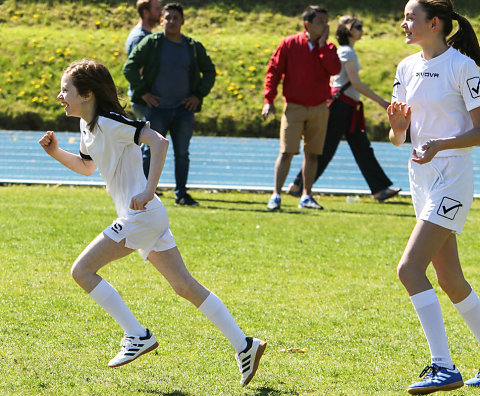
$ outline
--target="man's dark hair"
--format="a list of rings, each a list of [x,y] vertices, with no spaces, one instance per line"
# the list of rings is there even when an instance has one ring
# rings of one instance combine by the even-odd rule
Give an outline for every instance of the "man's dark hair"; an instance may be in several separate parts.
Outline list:
[[[181,4],[177,3],[167,3],[163,8],[162,14],[163,13],[165,13],[167,11],[171,11],[173,10],[179,12],[179,13],[183,19],[184,16],[183,11],[183,7]]]
[[[315,17],[316,13],[323,13],[327,15],[328,15],[328,12],[326,8],[315,5],[309,5],[305,10],[302,15],[302,16],[304,23],[307,21],[311,23]]]

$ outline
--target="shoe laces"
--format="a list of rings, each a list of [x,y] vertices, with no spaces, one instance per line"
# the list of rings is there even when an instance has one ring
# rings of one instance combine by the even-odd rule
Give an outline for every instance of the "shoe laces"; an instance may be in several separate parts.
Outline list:
[[[420,378],[424,376],[425,376],[425,379],[431,378],[435,377],[437,372],[437,371],[441,368],[435,365],[427,365],[422,371],[419,376]]]
[[[122,349],[128,350],[131,346],[133,343],[133,337],[127,336],[123,337],[120,344]]]

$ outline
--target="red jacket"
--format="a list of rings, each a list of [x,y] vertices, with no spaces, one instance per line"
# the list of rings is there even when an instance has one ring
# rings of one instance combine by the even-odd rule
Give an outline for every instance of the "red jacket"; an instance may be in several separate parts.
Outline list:
[[[283,93],[285,101],[309,107],[321,104],[330,97],[330,76],[338,74],[342,68],[335,45],[329,41],[321,48],[315,47],[311,52],[305,30],[304,32],[289,36],[284,39],[273,54],[268,65],[264,91],[265,103],[272,103],[277,94],[277,87],[283,76]]]

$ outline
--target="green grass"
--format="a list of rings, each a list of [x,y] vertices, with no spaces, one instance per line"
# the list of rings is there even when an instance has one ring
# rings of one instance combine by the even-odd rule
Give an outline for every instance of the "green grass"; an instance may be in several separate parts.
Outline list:
[[[3,45],[0,60],[0,129],[31,129],[78,130],[78,120],[66,118],[56,99],[62,70],[72,61],[86,57],[94,57],[109,67],[122,96],[126,97],[127,83],[121,70],[126,57],[124,47],[126,37],[138,18],[132,1],[85,1],[67,2],[58,0],[40,1],[0,0],[0,41]],[[265,123],[261,118],[262,94],[267,63],[273,51],[284,37],[302,30],[300,15],[306,2],[298,0],[235,1],[185,0],[186,20],[183,33],[193,36],[204,44],[217,67],[218,73],[216,84],[197,117],[196,134],[265,137],[277,137],[280,117]],[[406,55],[418,51],[418,47],[407,47],[403,42],[400,26],[403,4],[395,0],[375,0],[364,2],[349,0],[327,0],[322,3],[330,10],[332,41],[337,17],[348,12],[354,12],[365,21],[365,37],[356,45],[362,67],[361,78],[388,100],[397,64]],[[365,100],[369,136],[373,140],[387,140],[387,123],[385,112],[373,102]],[[480,3],[467,0],[459,0],[455,3],[460,11],[467,14],[477,30],[480,26]],[[281,109],[283,99],[279,93],[276,106]]]
[[[374,203],[370,198],[362,197],[359,203],[347,203],[344,196],[319,197],[326,210],[319,212],[304,212],[296,208],[297,199],[285,196],[281,213],[266,212],[267,194],[193,192],[202,205],[197,208],[176,207],[173,203],[173,193],[166,190],[162,199],[169,212],[171,227],[187,266],[195,277],[221,297],[246,333],[265,339],[269,344],[258,373],[248,388],[241,389],[232,349],[224,338],[192,305],[176,296],[164,279],[135,253],[101,270],[101,274],[118,289],[140,321],[155,333],[161,344],[157,350],[124,367],[109,370],[106,364],[119,348],[121,329],[71,279],[69,272],[72,263],[85,246],[115,218],[112,201],[103,188],[26,186],[0,187],[0,244],[2,272],[0,279],[0,329],[3,344],[0,350],[0,395],[397,395],[402,394],[429,360],[428,349],[420,326],[406,293],[396,277],[395,268],[415,221],[410,199],[398,197],[385,204]],[[443,293],[439,292],[454,361],[468,379],[478,367],[478,344]],[[475,289],[480,287],[478,268],[480,202],[476,200],[459,243],[464,272]],[[305,354],[279,352],[288,347],[309,348]],[[455,395],[472,395],[479,392],[460,390]]]

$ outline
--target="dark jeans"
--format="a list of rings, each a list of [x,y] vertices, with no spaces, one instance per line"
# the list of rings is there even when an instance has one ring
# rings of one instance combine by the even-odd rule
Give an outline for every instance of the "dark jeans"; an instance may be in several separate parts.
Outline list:
[[[194,113],[186,109],[183,104],[175,108],[158,108],[148,107],[146,114],[146,120],[150,121],[151,127],[165,137],[169,131],[170,133],[173,145],[175,168],[175,174],[176,186],[174,191],[176,195],[180,197],[186,194],[186,186],[189,169],[189,145],[193,133]],[[142,150],[143,152],[143,158],[144,174],[148,177],[150,162],[150,148],[144,145]]]
[[[374,194],[387,188],[393,184],[386,175],[375,157],[372,147],[366,133],[357,128],[353,133],[349,133],[349,130],[354,107],[337,99],[330,108],[330,113],[325,141],[323,154],[318,156],[318,166],[315,181],[322,175],[335,153],[342,137],[346,138],[358,166],[370,189],[372,194]],[[303,185],[301,169],[294,182],[299,186]]]

